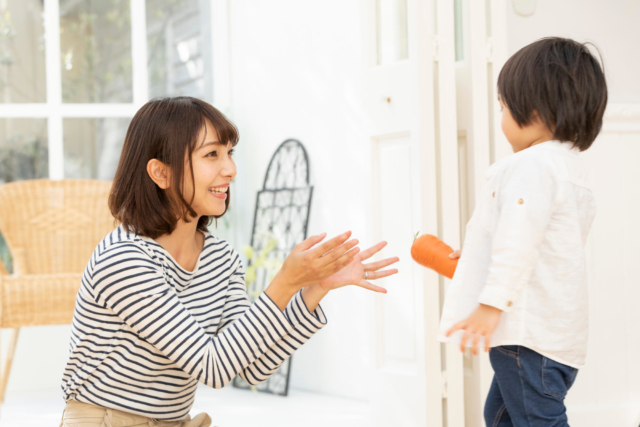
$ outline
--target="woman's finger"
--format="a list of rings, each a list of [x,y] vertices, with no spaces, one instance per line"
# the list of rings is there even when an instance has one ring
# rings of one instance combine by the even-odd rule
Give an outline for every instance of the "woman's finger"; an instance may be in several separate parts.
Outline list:
[[[465,350],[467,340],[473,335],[473,332],[471,331],[465,331],[465,332],[462,337],[460,343],[460,348],[461,352],[464,352]]]
[[[482,335],[479,333],[477,333],[474,338],[473,340],[472,347],[472,353],[474,356],[478,354],[478,347],[480,339]]]
[[[364,265],[365,269],[366,270],[370,272],[376,271],[382,268],[386,267],[399,261],[399,257],[392,257],[394,258],[389,258],[380,261],[367,264]]]
[[[387,293],[386,289],[375,285],[367,281],[363,280],[362,280],[357,283],[355,283],[355,285],[375,292],[382,293]]]
[[[359,243],[358,239],[353,239],[349,241],[334,249],[330,252],[322,256],[321,260],[323,265],[328,265],[334,262],[342,257]]]
[[[310,250],[313,252],[314,257],[321,257],[327,254],[340,245],[347,241],[347,240],[351,235],[351,231],[348,231],[331,239],[323,243],[316,248]]]
[[[360,247],[355,247],[342,255],[339,259],[334,262],[332,266],[334,271],[338,271],[342,269],[351,263],[356,255],[360,252]]]
[[[297,245],[296,244],[295,250],[302,251],[308,250],[309,249],[314,246],[320,242],[325,238],[326,234],[327,233],[321,233],[321,234],[313,236],[310,237],[305,240]]]
[[[375,271],[371,271],[367,270],[367,275],[366,273],[367,280],[374,280],[390,276],[390,275],[397,274],[399,270],[395,269],[390,269],[392,270]]]
[[[370,258],[372,256],[378,252],[387,245],[387,242],[383,241],[365,250],[361,253],[361,258],[363,261]]]

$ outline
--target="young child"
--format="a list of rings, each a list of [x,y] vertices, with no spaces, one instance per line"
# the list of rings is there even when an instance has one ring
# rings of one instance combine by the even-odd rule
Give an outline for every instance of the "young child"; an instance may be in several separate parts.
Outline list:
[[[484,411],[486,426],[491,427],[568,427],[564,399],[585,359],[588,329],[587,280],[584,245],[596,211],[594,198],[587,182],[587,175],[578,153],[589,148],[600,131],[607,100],[607,89],[603,70],[585,45],[564,38],[545,38],[526,46],[511,57],[502,69],[498,81],[499,98],[502,108],[502,129],[515,154],[494,164],[487,172],[487,182],[468,226],[462,254],[445,302],[441,323],[441,341],[459,341],[461,350],[470,345],[475,356],[479,345],[489,352],[495,374]]]

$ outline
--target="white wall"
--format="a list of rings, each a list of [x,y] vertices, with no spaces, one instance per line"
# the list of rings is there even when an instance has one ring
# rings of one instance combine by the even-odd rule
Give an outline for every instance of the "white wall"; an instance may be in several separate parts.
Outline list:
[[[526,17],[517,15],[510,3],[508,10],[508,47],[510,55],[526,45],[542,37],[555,36],[571,38],[581,42],[593,42],[599,49],[603,56],[609,91],[609,102],[614,103],[640,103],[640,80],[637,75],[640,68],[640,52],[637,47],[640,36],[640,1],[630,0],[537,0],[537,7],[533,15]]]
[[[71,325],[56,325],[52,326],[45,326],[22,328],[20,334],[6,392],[7,396],[17,390],[49,390],[53,389],[60,390],[62,374],[68,358],[68,354]],[[10,330],[3,329],[1,335],[2,365],[4,369],[4,362],[10,341],[11,335]]]
[[[245,183],[249,200],[241,216],[247,230],[244,240],[248,242],[256,190],[260,190],[269,159],[279,144],[287,138],[298,138],[307,148],[311,166],[311,180],[314,190],[309,228],[309,235],[327,231],[331,236],[350,229],[365,248],[374,243],[367,232],[371,214],[365,210],[365,198],[370,186],[366,178],[366,161],[368,142],[364,134],[360,95],[361,58],[360,54],[359,1],[328,0],[321,2],[303,2],[296,0],[278,0],[266,2],[235,0],[231,2],[231,35],[232,117],[241,132],[238,186]],[[350,287],[332,293],[322,304],[328,318],[328,326],[293,356],[292,387],[363,399],[367,398],[367,373],[372,365],[373,353],[370,338],[373,300],[367,291]]]
[[[578,426],[614,425],[624,427],[636,427],[640,421],[640,371],[637,364],[640,342],[637,330],[640,323],[640,314],[636,308],[640,299],[640,289],[637,285],[640,269],[637,261],[640,254],[640,229],[637,219],[640,203],[635,185],[640,181],[640,170],[637,166],[637,161],[640,157],[640,115],[637,110],[635,116],[626,120],[623,127],[614,121],[621,118],[610,115],[604,130],[591,149],[583,155],[590,169],[593,189],[598,205],[598,212],[591,231],[587,252],[589,272],[590,312],[590,337],[586,364],[579,374],[574,387],[567,398],[570,419]]]
[[[640,53],[634,46],[640,38],[640,2],[620,0],[612,1],[590,0],[538,0],[538,8],[531,17],[517,16],[510,5],[508,16],[508,45],[510,54],[536,39],[547,36],[562,36],[595,43],[603,56],[609,92],[609,104],[605,116],[604,129],[592,147],[583,156],[590,169],[592,185],[598,202],[598,213],[591,232],[588,246],[590,306],[590,335],[587,361],[567,399],[568,411],[572,426],[606,426],[636,427],[640,421],[640,373],[636,362],[640,348],[637,330],[640,320],[636,308],[639,300],[637,259],[640,254],[640,235],[637,224],[638,194],[636,183],[640,180],[637,165],[640,154]]]

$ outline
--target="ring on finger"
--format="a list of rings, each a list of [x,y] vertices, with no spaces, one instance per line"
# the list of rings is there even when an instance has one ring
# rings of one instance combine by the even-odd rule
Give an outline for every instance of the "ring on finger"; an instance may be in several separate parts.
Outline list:
[[[365,280],[368,280],[368,271],[365,271]]]

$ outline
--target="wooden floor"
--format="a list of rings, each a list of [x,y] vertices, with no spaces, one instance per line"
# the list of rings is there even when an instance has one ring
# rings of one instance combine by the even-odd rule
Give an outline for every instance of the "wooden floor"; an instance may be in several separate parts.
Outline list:
[[[225,427],[321,427],[362,427],[370,425],[368,403],[301,391],[292,390],[286,398],[241,390],[227,387],[220,391],[200,386],[191,415],[201,412],[208,412],[214,421],[214,426]],[[59,390],[33,392],[15,392],[7,396],[0,410],[0,427],[58,427],[64,404]]]

